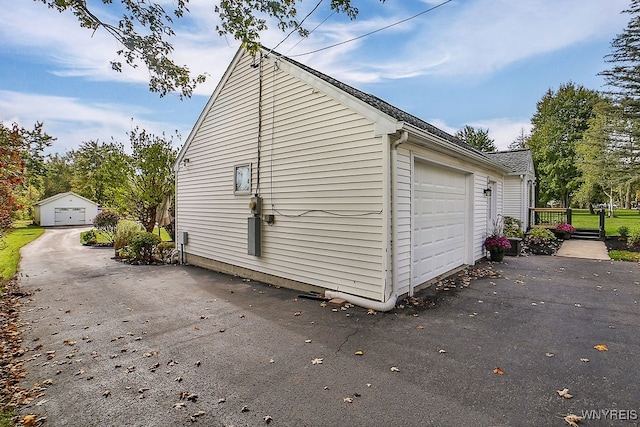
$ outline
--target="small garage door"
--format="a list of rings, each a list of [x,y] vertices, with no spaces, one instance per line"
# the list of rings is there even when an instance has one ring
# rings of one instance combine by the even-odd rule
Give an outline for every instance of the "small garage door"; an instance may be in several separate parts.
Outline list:
[[[85,208],[55,208],[55,225],[80,225],[85,224]]]
[[[413,263],[412,282],[413,286],[417,286],[425,282],[464,264],[465,262],[466,230],[468,206],[467,185],[467,174],[453,169],[447,168],[416,160],[414,167],[413,192]]]

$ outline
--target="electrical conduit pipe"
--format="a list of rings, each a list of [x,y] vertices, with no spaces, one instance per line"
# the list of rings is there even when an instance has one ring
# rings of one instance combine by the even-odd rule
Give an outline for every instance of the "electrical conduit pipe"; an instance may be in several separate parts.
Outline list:
[[[398,295],[396,291],[397,275],[397,246],[396,242],[397,224],[397,192],[394,187],[392,199],[392,211],[393,215],[392,220],[393,224],[392,229],[392,245],[393,249],[392,264],[393,273],[392,288],[392,292],[387,301],[381,302],[353,295],[338,291],[326,290],[325,297],[330,298],[340,298],[352,304],[365,308],[383,312],[389,311],[395,307]],[[398,146],[408,141],[408,132],[404,131],[401,136],[392,146],[392,155],[391,164],[393,185],[396,186],[397,152]]]

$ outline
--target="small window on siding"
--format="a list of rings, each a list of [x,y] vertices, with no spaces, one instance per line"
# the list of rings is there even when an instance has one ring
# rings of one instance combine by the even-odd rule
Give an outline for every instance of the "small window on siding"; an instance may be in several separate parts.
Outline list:
[[[251,164],[244,164],[235,166],[234,173],[234,194],[251,194]]]

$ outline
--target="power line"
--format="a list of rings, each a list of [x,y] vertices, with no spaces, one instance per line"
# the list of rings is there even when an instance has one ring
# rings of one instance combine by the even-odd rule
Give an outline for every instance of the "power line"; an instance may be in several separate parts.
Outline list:
[[[317,9],[323,1],[324,0],[319,0],[315,7],[303,18],[299,24],[297,24],[295,28],[280,42],[272,49],[271,49],[269,53],[270,53],[275,50],[291,36],[294,32],[298,30],[309,16],[317,10]]]
[[[434,10],[449,3],[454,0],[447,0],[439,4],[421,12],[409,17],[386,26],[375,30],[357,37],[350,39],[328,46],[304,53],[295,55],[290,55],[291,58],[296,57],[305,56],[342,45],[348,43],[367,37],[374,34],[392,27],[396,26],[425,14]]]
[[[308,33],[306,37],[301,37],[290,49],[289,48],[285,54],[286,55],[303,41],[305,40],[316,30],[329,19],[337,12],[335,10],[329,15],[315,27]]]

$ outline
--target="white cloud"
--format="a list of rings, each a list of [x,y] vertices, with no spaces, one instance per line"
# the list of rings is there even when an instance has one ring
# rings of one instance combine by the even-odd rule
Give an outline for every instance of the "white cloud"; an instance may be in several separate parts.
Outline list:
[[[501,151],[508,149],[508,146],[520,136],[522,130],[524,130],[526,136],[531,130],[531,124],[529,120],[518,120],[502,118],[471,122],[469,125],[475,128],[489,129],[489,137],[494,140],[497,148]]]
[[[6,124],[14,122],[30,130],[37,121],[43,122],[45,131],[57,139],[48,151],[52,153],[62,153],[77,147],[81,142],[98,139],[104,141],[114,138],[128,146],[128,138],[126,133],[136,126],[146,129],[150,133],[160,134],[168,129],[178,129],[182,134],[183,140],[190,129],[180,129],[178,125],[150,120],[144,118],[150,111],[136,106],[121,104],[110,104],[90,103],[76,98],[30,94],[0,90],[0,120]]]

